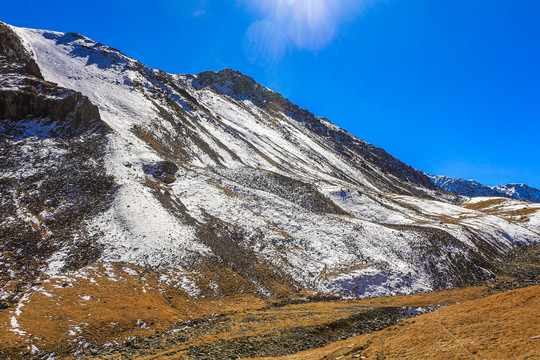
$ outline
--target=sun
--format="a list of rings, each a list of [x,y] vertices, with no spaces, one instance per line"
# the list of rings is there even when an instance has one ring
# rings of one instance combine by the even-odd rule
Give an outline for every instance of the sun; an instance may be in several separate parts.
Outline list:
[[[301,50],[318,51],[327,46],[336,36],[338,27],[359,12],[366,0],[262,0],[254,2],[250,2],[250,6],[255,6],[262,17],[253,23],[247,31],[248,44],[247,49],[249,55],[257,60],[263,59],[273,61],[280,60],[287,51]]]

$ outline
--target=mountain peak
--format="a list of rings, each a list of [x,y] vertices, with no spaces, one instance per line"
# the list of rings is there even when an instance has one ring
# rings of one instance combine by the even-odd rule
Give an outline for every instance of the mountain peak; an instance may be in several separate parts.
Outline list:
[[[197,74],[196,78],[193,83],[196,88],[210,87],[219,92],[230,96],[238,100],[249,100],[257,106],[262,107],[273,101],[280,100],[284,100],[281,95],[261,85],[252,78],[238,71],[227,68],[217,72],[207,71]]]
[[[510,184],[494,186],[493,189],[502,193],[509,197],[520,200],[540,203],[540,190],[536,188],[520,183],[510,183]]]

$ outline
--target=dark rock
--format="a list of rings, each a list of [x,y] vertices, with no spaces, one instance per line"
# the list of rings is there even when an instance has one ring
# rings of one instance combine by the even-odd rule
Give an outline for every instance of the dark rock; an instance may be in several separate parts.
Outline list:
[[[0,56],[4,56],[8,63],[14,64],[22,64],[20,71],[43,80],[43,77],[37,64],[24,47],[19,38],[11,28],[0,20]],[[1,69],[0,73],[2,73]]]
[[[43,82],[41,87],[44,93],[36,93],[29,89],[27,89],[15,92],[11,91],[0,91],[0,119],[7,119],[11,120],[11,125],[17,125],[16,122],[20,121],[27,122],[37,118],[36,125],[53,127],[54,135],[65,135],[72,136],[87,132],[94,132],[107,129],[109,128],[102,121],[97,107],[90,102],[88,98],[77,92],[53,86],[51,84]],[[49,95],[54,92],[58,97],[52,99]]]
[[[70,137],[91,132],[105,132],[110,129],[101,119],[98,108],[91,103],[89,99],[78,92],[60,87],[44,80],[36,63],[24,47],[19,38],[8,26],[0,21],[0,74],[9,75],[19,75],[12,78],[0,92],[0,115],[4,128],[7,128],[11,136],[24,137],[28,133],[39,136]],[[33,127],[36,131],[27,131]],[[9,135],[4,131],[4,135]]]
[[[159,161],[157,162],[143,165],[143,171],[147,174],[152,175],[167,184],[173,183],[176,179],[174,175],[179,169],[177,165],[171,162],[167,161]]]
[[[113,198],[115,185],[111,177],[106,174],[103,159],[107,133],[110,129],[101,119],[98,109],[82,94],[44,80],[31,54],[27,52],[18,36],[4,23],[0,22],[0,78],[2,83],[0,94],[0,169],[5,173],[13,173],[13,177],[0,179],[0,218],[7,219],[0,228],[0,249],[3,265],[0,269],[0,288],[15,278],[23,284],[32,284],[40,277],[49,257],[61,248],[66,250],[65,271],[75,270],[96,260],[103,249],[97,242],[98,234],[90,234],[84,224],[87,219],[107,209]],[[38,228],[20,215],[17,204],[24,204],[25,209],[35,217],[43,216]],[[22,286],[7,291],[11,299],[22,291]],[[30,168],[31,172],[23,170]]]

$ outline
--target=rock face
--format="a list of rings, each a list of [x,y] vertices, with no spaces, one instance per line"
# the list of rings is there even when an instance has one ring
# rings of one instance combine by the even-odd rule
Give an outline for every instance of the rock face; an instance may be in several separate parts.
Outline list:
[[[38,66],[30,53],[24,47],[18,36],[6,25],[0,22],[0,73],[3,79],[3,84],[0,94],[0,118],[6,122],[10,119],[12,127],[16,127],[18,123],[24,123],[30,121],[39,121],[40,125],[49,127],[54,131],[56,136],[62,135],[67,136],[77,135],[91,131],[104,131],[108,128],[101,120],[98,108],[80,93],[60,87],[44,80]]]
[[[25,79],[25,88],[20,91],[14,92],[0,92],[0,118],[21,122],[29,119],[43,119],[42,124],[46,126],[52,126],[54,123],[55,130],[61,129],[64,135],[77,135],[78,133],[96,129],[90,129],[93,127],[104,127],[104,124],[100,122],[99,111],[87,98],[76,92],[67,92],[63,89],[57,87],[42,81],[35,81],[35,79]],[[59,101],[60,96],[64,97]]]
[[[459,205],[467,199],[441,189],[423,173],[302,108],[238,72],[230,70],[189,75],[175,75],[153,70],[113,49],[77,34],[16,28],[2,25],[2,138],[1,170],[4,236],[8,239],[1,251],[4,285],[31,272],[31,277],[76,274],[96,264],[123,264],[137,269],[142,277],[152,271],[172,302],[178,294],[191,297],[228,296],[239,293],[267,297],[330,293],[343,297],[373,296],[424,291],[474,283],[492,275],[490,261],[509,252],[514,245],[538,242],[536,209],[524,212],[528,226]],[[32,261],[32,272],[23,262]]]
[[[10,69],[12,72],[30,75],[40,79],[43,79],[42,75],[36,62],[24,47],[20,39],[9,26],[0,21],[0,53],[3,58],[2,71],[4,75],[9,74],[6,70]]]
[[[112,178],[105,174],[102,157],[104,153],[105,137],[108,127],[100,118],[99,111],[88,99],[80,93],[60,87],[44,80],[38,66],[20,39],[10,27],[0,22],[0,75],[2,83],[0,90],[0,236],[0,285],[4,290],[1,294],[4,301],[12,302],[23,289],[20,285],[32,282],[50,270],[56,271],[53,254],[62,252],[64,259],[59,267],[65,270],[74,270],[99,259],[101,245],[97,243],[97,234],[89,234],[83,223],[105,209],[112,199],[114,182]],[[20,282],[17,287],[13,282]]]
[[[457,179],[444,176],[428,175],[432,182],[447,191],[460,195],[471,197],[482,197],[486,196],[491,197],[504,197],[524,201],[539,203],[540,201],[540,190],[523,184],[508,184],[489,187],[473,180]]]

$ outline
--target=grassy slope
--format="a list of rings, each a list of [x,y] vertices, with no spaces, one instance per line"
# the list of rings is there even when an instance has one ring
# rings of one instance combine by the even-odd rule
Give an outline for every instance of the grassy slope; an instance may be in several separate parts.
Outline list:
[[[367,359],[540,359],[540,339],[531,338],[540,335],[540,286],[533,286],[451,306],[435,312],[417,317],[375,333],[363,335],[332,344],[323,348],[311,350],[280,358],[279,359]]]
[[[138,343],[136,347],[125,347],[107,356],[106,353],[91,358],[123,359],[180,359],[192,355],[194,359],[228,359],[246,351],[245,345],[271,347],[264,350],[275,353],[282,350],[280,345],[286,345],[286,350],[291,350],[298,346],[302,346],[302,341],[294,341],[299,336],[312,336],[318,339],[305,339],[307,346],[320,340],[328,343],[335,335],[340,336],[343,330],[339,326],[355,315],[366,316],[368,311],[376,311],[396,307],[419,307],[444,306],[485,296],[491,290],[487,285],[460,289],[410,295],[347,301],[323,302],[314,302],[276,307],[271,306],[265,309],[246,308],[242,311],[218,318],[210,322],[205,322],[192,328],[186,333],[177,333]],[[279,341],[277,345],[273,340]]]

